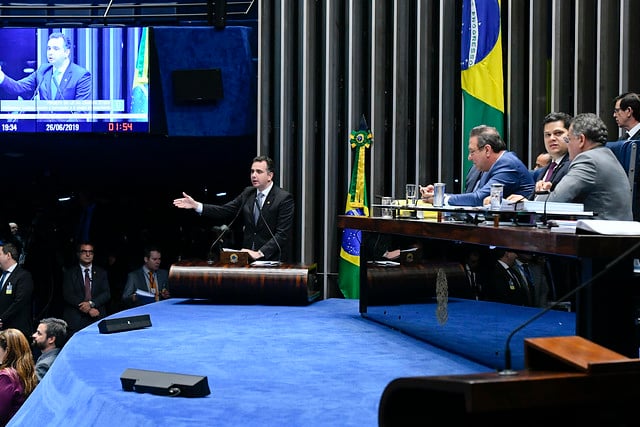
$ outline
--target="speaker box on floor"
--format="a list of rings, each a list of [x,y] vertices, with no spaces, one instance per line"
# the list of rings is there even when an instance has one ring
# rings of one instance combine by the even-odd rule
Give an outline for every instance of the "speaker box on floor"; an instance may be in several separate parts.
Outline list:
[[[148,393],[167,396],[198,397],[203,397],[209,395],[210,391],[207,378],[206,376],[191,375],[134,369],[126,369],[121,376],[121,381],[123,390],[128,391],[135,391],[141,393]]]
[[[142,315],[102,320],[98,323],[99,333],[105,334],[140,329],[151,326],[150,316],[148,314]]]

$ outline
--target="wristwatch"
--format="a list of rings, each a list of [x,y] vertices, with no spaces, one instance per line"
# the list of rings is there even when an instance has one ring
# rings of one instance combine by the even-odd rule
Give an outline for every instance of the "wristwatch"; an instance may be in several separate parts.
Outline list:
[[[93,301],[89,301],[90,305],[91,308],[95,308],[95,305]]]

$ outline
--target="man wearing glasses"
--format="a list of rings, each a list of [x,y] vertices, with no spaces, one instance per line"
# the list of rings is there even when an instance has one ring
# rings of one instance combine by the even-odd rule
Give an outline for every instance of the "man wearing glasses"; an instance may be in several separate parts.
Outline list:
[[[77,250],[78,264],[69,268],[64,272],[63,285],[63,291],[64,305],[63,316],[68,325],[68,336],[106,316],[106,306],[110,299],[110,289],[106,270],[94,264],[94,245],[88,242],[79,243]]]
[[[533,193],[535,186],[532,175],[524,164],[513,152],[507,151],[506,145],[495,128],[483,125],[471,129],[468,146],[468,157],[482,174],[474,190],[468,193],[460,194],[445,194],[445,204],[453,206],[480,206],[490,194],[491,184],[499,183],[504,185],[503,194],[515,194],[526,197]],[[432,204],[434,188],[432,184],[419,188],[424,201]]]
[[[613,116],[619,128],[623,130],[622,140],[633,140],[640,139],[640,97],[635,93],[628,92],[620,95],[615,98],[615,105],[613,113]]]
[[[596,219],[629,221],[633,219],[631,194],[630,185],[626,174],[620,163],[612,151],[605,147],[608,135],[606,125],[598,116],[592,113],[584,113],[574,117],[564,140],[568,147],[569,158],[571,162],[567,173],[549,196],[548,202],[562,202],[583,203],[585,211],[592,211],[597,214]]]

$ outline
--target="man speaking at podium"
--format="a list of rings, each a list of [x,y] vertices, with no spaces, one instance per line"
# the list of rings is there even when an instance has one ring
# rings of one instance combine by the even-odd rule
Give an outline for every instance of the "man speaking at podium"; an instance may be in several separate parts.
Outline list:
[[[56,100],[91,100],[91,75],[88,70],[70,61],[71,50],[69,41],[62,33],[56,32],[49,35],[47,46],[47,64],[42,65],[38,69],[22,79],[17,81],[5,75],[0,68],[0,87],[11,96],[19,96],[25,99]]]
[[[186,209],[193,209],[198,213],[218,221],[229,221],[229,227],[241,215],[244,225],[244,232],[242,252],[246,252],[254,260],[277,261],[287,262],[289,258],[289,245],[294,215],[294,203],[292,195],[273,183],[274,169],[274,163],[271,158],[264,156],[258,156],[253,159],[251,169],[251,186],[247,187],[233,200],[223,205],[204,204],[196,201],[190,196],[183,192],[183,197],[175,199],[173,203],[176,207]]]

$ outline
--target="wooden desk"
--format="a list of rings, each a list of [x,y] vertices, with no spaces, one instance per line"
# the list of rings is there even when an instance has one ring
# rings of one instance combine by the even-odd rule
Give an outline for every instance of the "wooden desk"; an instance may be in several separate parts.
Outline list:
[[[633,298],[638,292],[638,279],[633,275],[632,258],[638,256],[637,250],[613,266],[608,264],[640,242],[638,236],[612,236],[557,233],[532,227],[494,226],[406,219],[397,220],[358,216],[340,215],[337,222],[338,227],[360,230],[364,233],[380,233],[484,245],[492,245],[517,250],[569,257],[579,262],[582,283],[593,278],[606,268],[606,273],[594,280],[592,284],[576,295],[576,334],[630,357],[638,356],[635,336]],[[361,261],[360,312],[366,315],[369,302],[367,291],[367,261],[372,257],[364,245],[361,249]]]
[[[320,294],[316,278],[316,263],[310,266],[285,264],[275,267],[265,267],[239,266],[220,264],[210,264],[204,261],[197,260],[179,262],[172,265],[169,272],[169,284],[172,297],[209,299],[216,303],[231,304],[302,305],[306,305],[319,298]]]
[[[637,404],[640,394],[637,384],[640,379],[640,359],[631,359],[578,337],[554,337],[525,340],[527,359],[526,369],[509,376],[502,375],[498,372],[464,375],[398,378],[389,383],[383,393],[379,407],[379,426],[408,426],[427,425],[432,418],[446,420],[449,425],[497,425],[501,426],[536,425],[637,425]]]

